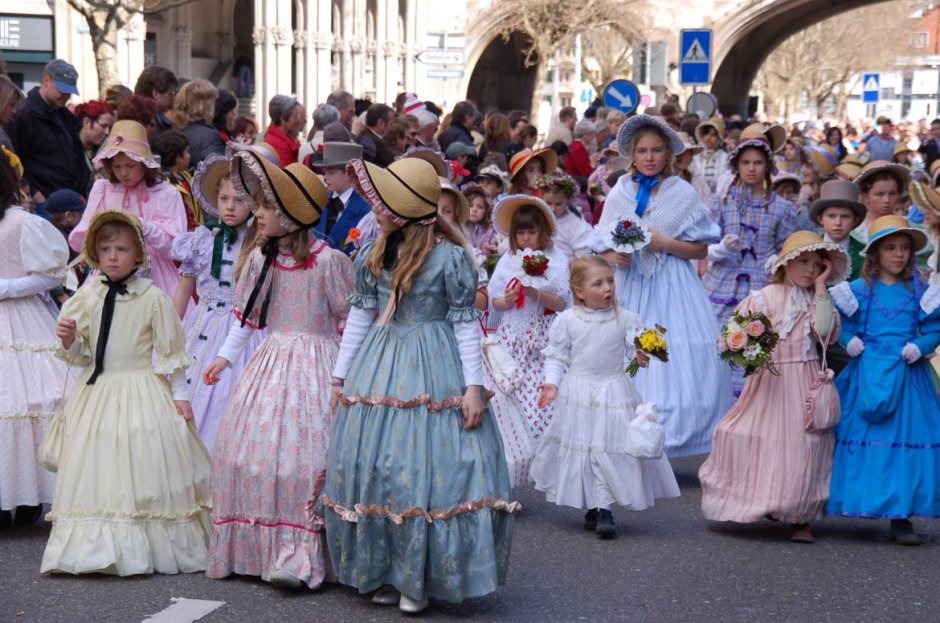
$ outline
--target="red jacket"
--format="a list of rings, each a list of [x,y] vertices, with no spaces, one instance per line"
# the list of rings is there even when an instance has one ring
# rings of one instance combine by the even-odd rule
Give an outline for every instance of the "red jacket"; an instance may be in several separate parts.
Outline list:
[[[591,165],[590,160],[590,156],[585,146],[581,141],[576,139],[569,146],[569,153],[565,160],[565,172],[572,176],[577,176],[588,177],[593,173],[594,169]]]
[[[264,136],[264,141],[272,146],[280,158],[280,166],[285,167],[290,164],[298,161],[298,155],[300,144],[299,140],[288,135],[276,125],[270,124]]]

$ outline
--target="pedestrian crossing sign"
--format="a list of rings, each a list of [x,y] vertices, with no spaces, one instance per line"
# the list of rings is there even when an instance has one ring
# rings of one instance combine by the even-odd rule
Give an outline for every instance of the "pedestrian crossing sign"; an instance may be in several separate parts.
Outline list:
[[[708,29],[696,29],[692,30],[681,30],[680,35],[680,85],[706,85],[710,83],[711,77],[711,61],[713,42],[712,31]]]
[[[870,104],[878,104],[880,97],[880,73],[864,73],[862,83],[863,103]]]

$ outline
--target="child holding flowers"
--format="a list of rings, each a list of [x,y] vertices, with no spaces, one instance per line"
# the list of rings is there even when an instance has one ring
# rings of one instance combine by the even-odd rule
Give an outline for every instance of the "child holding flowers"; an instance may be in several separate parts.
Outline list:
[[[814,541],[809,522],[822,516],[828,495],[833,443],[830,427],[838,420],[838,404],[831,386],[831,372],[822,376],[815,342],[832,343],[839,334],[839,322],[825,287],[846,277],[850,260],[837,243],[827,242],[813,232],[799,231],[788,237],[773,267],[773,283],[748,296],[738,307],[720,341],[721,350],[736,354],[734,360],[743,363],[747,380],[740,398],[715,429],[711,453],[698,474],[703,488],[702,507],[706,519],[750,523],[766,517],[791,522],[790,540],[807,543]],[[829,392],[827,404],[819,392]],[[774,332],[779,336],[774,348]]]
[[[588,509],[583,526],[601,538],[615,537],[615,527],[610,507],[615,503],[632,510],[642,510],[653,505],[656,497],[678,497],[679,489],[667,458],[660,452],[657,458],[635,450],[633,419],[638,418],[641,424],[653,415],[650,404],[640,416],[642,398],[626,375],[616,373],[626,361],[636,357],[640,365],[648,365],[649,357],[635,348],[634,341],[643,332],[639,316],[620,307],[614,295],[614,274],[607,260],[595,254],[574,259],[570,271],[570,285],[575,305],[557,316],[549,329],[548,345],[542,352],[545,358],[545,374],[538,402],[540,408],[556,402],[555,412],[541,440],[531,468],[531,475],[537,489],[545,492],[548,500],[559,505]]]
[[[524,371],[524,376],[514,394],[524,408],[530,434],[537,443],[551,416],[549,408],[537,404],[544,363],[541,351],[546,345],[547,333],[554,313],[566,309],[571,292],[566,288],[568,261],[564,255],[554,249],[552,239],[555,229],[555,216],[542,199],[525,195],[509,195],[496,206],[495,225],[500,234],[508,238],[510,252],[500,258],[488,287],[488,292],[493,309],[503,313],[497,334],[501,342]]]

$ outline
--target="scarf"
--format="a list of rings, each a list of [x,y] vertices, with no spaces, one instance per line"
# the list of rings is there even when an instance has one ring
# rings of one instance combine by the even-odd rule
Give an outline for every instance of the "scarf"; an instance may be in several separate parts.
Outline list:
[[[113,281],[104,276],[103,282],[108,288],[105,298],[101,319],[98,338],[95,353],[95,363],[93,372],[86,385],[94,385],[98,377],[104,370],[104,359],[113,319],[117,295],[124,295],[129,294],[125,283],[137,272],[136,268],[122,278]]]
[[[262,288],[269,270],[278,253],[278,238],[270,238],[262,248],[262,253],[265,258],[259,277],[249,297],[242,314],[241,327],[245,326]],[[273,288],[273,281],[270,288],[269,287],[261,306],[258,324],[258,329],[262,329],[266,327],[266,319],[271,297],[271,292]]]
[[[636,207],[635,211],[638,217],[642,217],[648,206],[652,190],[659,184],[661,180],[658,176],[650,176],[637,172],[631,178],[633,182],[638,184],[635,199],[636,203]]]
[[[221,221],[206,224],[209,229],[219,229],[214,238],[213,254],[210,273],[218,281],[221,277],[221,269],[224,250],[227,249],[231,250],[232,246],[238,240],[238,233],[237,229],[227,225]]]

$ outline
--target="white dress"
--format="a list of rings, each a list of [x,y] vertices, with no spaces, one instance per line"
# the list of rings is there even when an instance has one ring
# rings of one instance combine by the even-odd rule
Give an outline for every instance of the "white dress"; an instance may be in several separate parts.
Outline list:
[[[670,458],[709,453],[714,427],[733,402],[730,368],[720,360],[717,345],[720,328],[705,290],[690,262],[677,256],[644,249],[634,256],[629,266],[615,269],[617,299],[623,307],[639,314],[646,328],[658,323],[667,329],[666,339],[669,345],[669,362],[654,361],[636,379],[637,388],[646,399],[656,404],[666,433],[666,451]],[[601,219],[596,228],[599,239],[604,240],[620,219],[639,221],[652,229],[676,239],[706,244],[719,240],[721,230],[709,219],[708,211],[690,184],[674,176],[662,181],[642,217],[636,216],[635,185],[625,176],[620,178],[608,197]]]
[[[543,354],[568,366],[559,388],[553,417],[540,443],[531,468],[531,475],[537,489],[545,492],[549,502],[577,508],[606,508],[615,503],[631,510],[642,510],[653,505],[655,498],[676,497],[681,494],[666,455],[656,459],[636,458],[629,453],[628,429],[642,398],[624,371],[625,365],[634,355],[633,339],[643,330],[639,316],[624,309],[591,310],[578,305],[558,315],[549,331],[549,343]]]

